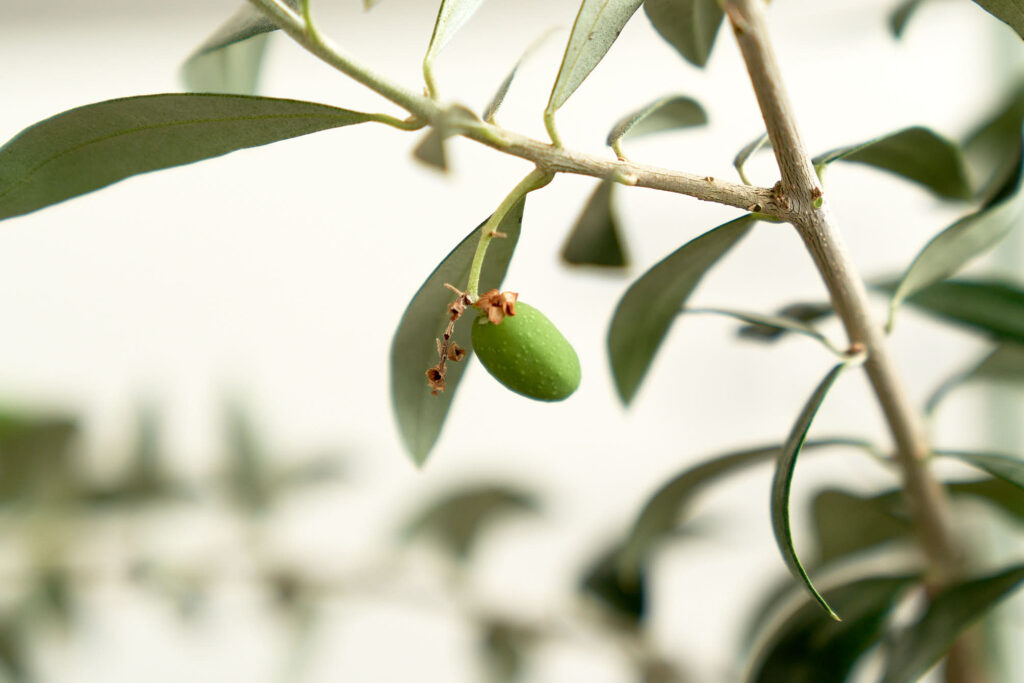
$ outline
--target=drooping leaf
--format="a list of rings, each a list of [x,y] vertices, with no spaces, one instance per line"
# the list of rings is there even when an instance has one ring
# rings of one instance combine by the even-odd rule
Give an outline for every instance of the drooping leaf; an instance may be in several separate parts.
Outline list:
[[[903,0],[893,10],[889,16],[888,21],[890,30],[894,37],[898,39],[901,38],[909,21],[913,15],[920,7],[925,0]]]
[[[819,303],[798,302],[780,308],[771,318],[780,318],[784,320],[791,320],[798,324],[808,326],[817,321],[833,315],[834,311],[830,303],[825,302]],[[753,324],[741,327],[738,333],[740,337],[768,342],[773,342],[790,332],[795,331],[782,326]]]
[[[417,159],[444,172],[448,172],[447,147],[447,140],[458,133],[463,125],[478,123],[479,120],[471,110],[459,105],[455,105],[446,109],[443,114],[434,121],[419,143],[414,149],[413,156]]]
[[[393,407],[401,438],[417,465],[422,465],[439,435],[472,347],[468,320],[456,325],[453,336],[454,341],[467,350],[467,358],[462,362],[449,364],[446,379],[447,389],[436,396],[432,395],[425,374],[438,360],[435,340],[441,337],[448,322],[447,306],[455,297],[444,285],[448,283],[461,288],[465,286],[484,221],[442,260],[413,297],[398,326],[391,346],[391,390]],[[519,237],[525,201],[520,201],[503,218],[497,229],[508,237],[492,241],[486,255],[480,281],[480,292],[499,287],[506,272]]]
[[[970,382],[981,381],[1007,382],[1017,384],[1024,384],[1024,345],[1011,342],[1003,342],[978,362],[965,371],[958,372],[943,382],[932,394],[926,402],[925,413],[932,414],[937,406],[953,389]]]
[[[745,172],[745,165],[750,158],[762,148],[771,149],[771,144],[767,133],[764,133],[740,149],[733,161],[733,164],[744,184],[751,185],[751,183]]]
[[[685,96],[672,96],[659,99],[619,120],[607,136],[607,143],[621,156],[621,141],[627,139],[658,132],[702,125],[708,122],[707,116],[704,110],[696,100]]]
[[[1024,84],[1020,84],[965,138],[962,145],[966,162],[976,180],[976,196],[985,205],[997,202],[1016,187],[1016,176],[1020,173],[1022,150],[1022,125],[1024,121]]]
[[[505,486],[484,485],[471,487],[446,494],[427,504],[414,514],[404,527],[402,535],[408,539],[425,534],[437,541],[457,559],[464,560],[468,558],[485,529],[499,519],[513,514],[534,513],[538,512],[538,503],[533,495],[525,491]]]
[[[251,420],[238,403],[232,403],[227,406],[226,422],[227,460],[226,487],[232,502],[248,515],[260,515],[266,513],[273,501],[273,496],[268,484],[268,458],[261,445]]]
[[[969,199],[972,195],[960,148],[954,143],[923,127],[912,127],[865,142],[836,149],[817,156],[812,161],[819,171],[830,163],[841,160],[863,163],[901,176],[924,186],[941,197],[953,199]]]
[[[994,16],[1010,26],[1018,35],[1024,38],[1024,0],[973,0],[980,6]]]
[[[552,92],[545,111],[549,115],[561,107],[603,58],[643,0],[583,0],[574,24]]]
[[[423,62],[429,70],[429,65],[440,51],[447,45],[452,38],[465,24],[484,2],[484,0],[442,0],[429,45]]]
[[[717,227],[687,243],[651,268],[632,285],[617,305],[609,331],[608,342],[611,363],[617,390],[623,402],[629,404],[634,397],[665,335],[690,295],[706,272],[733,246],[748,233],[756,220],[749,216],[744,216]]]
[[[547,38],[555,32],[555,28],[546,32],[532,43],[525,51],[499,86],[484,111],[482,118],[485,122],[493,123],[497,112],[503,103],[520,67],[539,47]]]
[[[986,478],[981,480],[967,481],[959,481],[948,484],[946,487],[953,498],[969,497],[999,509],[1019,523],[1024,523],[1024,498],[1021,494],[1019,487],[1001,478]]]
[[[962,582],[946,589],[932,599],[925,613],[918,622],[909,627],[893,641],[889,650],[889,659],[882,683],[912,683],[939,661],[962,632],[1019,587],[1024,580],[1024,565],[1018,565],[990,575]]]
[[[746,680],[752,683],[814,683],[846,680],[861,656],[882,639],[888,618],[900,596],[920,580],[918,575],[902,575],[861,578],[825,591],[826,600],[845,616],[841,622],[829,618],[814,602],[807,600],[781,623],[752,658],[754,664]]]
[[[932,239],[914,259],[894,292],[890,302],[889,322],[890,328],[896,310],[906,298],[930,285],[941,281],[953,275],[971,260],[987,251],[1004,238],[1024,217],[1024,193],[1020,193],[1020,183],[1015,192],[998,203],[987,206],[956,221]]]
[[[1024,289],[1012,283],[993,281],[959,279],[936,283],[917,292],[907,299],[907,303],[954,323],[974,329],[996,339],[1024,345]],[[892,292],[895,288],[895,283],[879,283],[880,288]]]
[[[110,100],[69,110],[25,129],[0,149],[0,219],[24,214],[105,186],[134,175],[215,157],[240,149],[262,145],[323,130],[376,120],[378,116],[302,101],[232,95],[194,94],[163,94]]]
[[[844,358],[846,353],[834,345],[826,336],[816,329],[798,319],[779,315],[766,315],[753,312],[723,309],[701,308],[683,309],[682,313],[708,313],[722,315],[737,319],[748,324],[740,330],[740,336],[751,336],[755,338],[761,338],[763,334],[797,333],[816,340],[831,352]],[[756,330],[754,333],[744,332],[751,329]],[[771,331],[768,333],[762,333],[766,329]]]
[[[563,259],[570,264],[615,267],[623,267],[627,265],[627,260],[619,233],[618,223],[612,203],[614,181],[607,179],[601,182],[589,198],[578,220],[570,233],[561,253]]]
[[[1000,454],[945,450],[939,450],[934,453],[938,455],[956,458],[1024,490],[1024,460],[1014,457]]]
[[[596,599],[612,612],[633,625],[639,624],[647,614],[648,588],[646,573],[641,570],[630,576],[624,576],[620,569],[622,562],[622,547],[616,544],[592,562],[580,580],[580,586],[585,593]]]
[[[664,483],[647,501],[635,520],[619,554],[619,571],[626,580],[636,576],[645,558],[655,544],[679,528],[686,513],[695,498],[725,476],[741,472],[751,466],[770,461],[777,457],[782,446],[779,444],[739,451],[714,458],[686,470]],[[839,446],[850,446],[872,451],[873,447],[870,443],[848,439],[811,440],[804,445],[805,450]]]
[[[816,495],[812,504],[815,537],[818,550],[817,563],[822,565],[839,558],[845,557],[895,539],[910,537],[913,528],[905,518],[894,513],[889,497],[885,495],[864,497],[835,489],[826,489]]]
[[[723,17],[721,6],[717,0],[646,0],[644,4],[645,11],[656,31],[680,53],[686,60],[699,67],[703,67],[707,62]]]
[[[811,424],[829,390],[842,372],[851,363],[845,362],[835,366],[818,385],[804,406],[793,427],[779,456],[771,489],[771,517],[773,530],[779,549],[788,568],[805,586],[810,593],[833,619],[839,620],[838,616],[815,588],[796,552],[793,542],[789,508],[789,502],[791,487],[796,461],[804,443]]]

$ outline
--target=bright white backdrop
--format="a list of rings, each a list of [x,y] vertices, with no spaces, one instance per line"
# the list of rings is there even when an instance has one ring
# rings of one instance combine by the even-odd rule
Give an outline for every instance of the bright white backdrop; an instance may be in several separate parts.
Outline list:
[[[522,239],[506,284],[553,318],[580,353],[585,375],[579,393],[562,405],[538,405],[506,392],[477,366],[467,373],[448,426],[425,469],[416,471],[403,454],[391,422],[387,369],[389,340],[407,301],[436,262],[492,209],[529,166],[465,141],[453,144],[453,172],[446,178],[409,160],[417,136],[370,125],[332,131],[143,177],[0,225],[0,396],[11,403],[68,409],[86,417],[86,441],[100,471],[116,468],[136,402],[145,397],[161,407],[176,472],[189,477],[209,471],[218,447],[219,412],[227,396],[241,396],[271,444],[284,453],[343,446],[356,473],[343,495],[314,497],[288,509],[272,534],[282,557],[332,567],[373,557],[401,518],[429,493],[478,478],[509,479],[540,488],[549,505],[542,521],[505,526],[485,549],[474,580],[485,601],[533,614],[560,609],[580,562],[625,526],[648,492],[673,472],[705,455],[782,438],[807,394],[831,360],[797,338],[771,348],[735,341],[732,323],[702,316],[684,320],[673,331],[632,409],[618,406],[604,355],[604,335],[614,304],[631,279],[682,242],[736,215],[724,208],[643,190],[618,193],[632,267],[627,277],[568,270],[556,256],[593,180],[562,177],[528,201]],[[899,43],[886,33],[888,2],[775,0],[770,14],[778,51],[807,142],[815,152],[919,123],[953,137],[961,135],[1021,69],[1015,37],[968,2],[927,3]],[[236,2],[6,1],[0,31],[0,139],[66,108],[113,97],[175,90],[179,61],[235,8]],[[599,153],[608,127],[622,114],[656,97],[677,92],[695,96],[709,111],[710,127],[631,143],[635,159],[729,179],[733,154],[762,128],[732,36],[723,31],[706,72],[687,66],[655,35],[641,12],[628,26],[605,61],[559,114],[566,145]],[[666,650],[696,668],[697,680],[727,680],[744,603],[733,596],[758,589],[782,572],[767,524],[767,478],[743,475],[708,501],[716,533],[663,557],[655,583],[654,634]],[[242,589],[225,589],[218,621],[182,634],[164,614],[114,587],[98,596],[93,630],[69,648],[53,647],[52,681],[270,680],[276,654],[274,632]],[[462,651],[473,643],[457,619],[372,604],[338,607],[339,619],[322,637],[310,673],[312,680],[474,680]],[[961,208],[937,203],[914,186],[853,166],[830,170],[828,191],[856,259],[870,275],[896,272]],[[435,66],[442,95],[480,109],[524,47],[552,26],[570,27],[578,4],[572,0],[491,0],[452,43]],[[824,292],[798,240],[786,228],[763,225],[706,279],[698,303],[766,310]],[[437,3],[385,0],[365,15],[358,0],[314,2],[323,30],[378,70],[414,86]],[[356,109],[392,110],[276,35],[266,65],[262,94],[316,100]],[[908,312],[892,340],[915,398],[922,398],[979,343]],[[542,137],[541,111],[558,64],[564,29],[522,70],[500,118],[504,125]],[[1017,434],[993,435],[984,402],[967,390],[942,410],[935,438],[948,446],[1014,447]],[[828,400],[815,429],[886,438],[863,381],[851,374]],[[535,680],[625,681],[623,665],[569,649],[548,655]],[[798,494],[822,479],[867,488],[891,479],[861,458],[808,460],[796,483]],[[229,531],[201,519],[169,535],[168,550],[231,565]],[[485,414],[511,415],[518,429],[497,442],[479,426]],[[777,175],[767,155],[752,165],[756,181],[770,186]]]

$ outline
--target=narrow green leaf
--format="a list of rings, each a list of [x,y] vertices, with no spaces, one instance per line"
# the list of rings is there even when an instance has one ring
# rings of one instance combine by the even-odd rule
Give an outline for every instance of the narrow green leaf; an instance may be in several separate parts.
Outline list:
[[[800,334],[816,340],[831,352],[841,357],[846,357],[846,352],[832,344],[825,335],[813,327],[795,318],[780,316],[767,315],[751,312],[726,309],[700,308],[684,309],[681,313],[707,313],[727,316],[744,322],[748,325],[741,329],[741,336],[745,336],[742,331],[752,328],[759,331],[750,336],[761,338],[761,330],[765,328],[781,334],[786,332]]]
[[[912,683],[939,661],[962,632],[1019,587],[1024,580],[1024,565],[1019,565],[994,574],[963,582],[945,590],[933,599],[921,619],[896,638],[889,650],[890,656],[882,683]]]
[[[991,14],[1011,27],[1020,36],[1024,39],[1024,0],[973,0],[980,6]]]
[[[909,21],[913,15],[922,5],[924,0],[903,0],[890,14],[888,20],[889,27],[892,34],[897,39],[901,38]]]
[[[583,0],[574,24],[546,110],[549,115],[561,107],[603,58],[643,0]]]
[[[956,373],[941,384],[932,394],[926,402],[925,411],[929,414],[933,413],[941,401],[954,389],[964,384],[979,381],[991,381],[1024,384],[1024,345],[1011,342],[1003,342],[968,370]]]
[[[749,231],[757,220],[749,216],[743,216],[713,229],[684,245],[650,269],[630,287],[618,304],[609,330],[608,343],[611,363],[617,390],[623,402],[629,404],[634,397],[662,341],[679,312],[705,273]]]
[[[997,202],[1016,187],[1016,176],[1020,173],[1022,150],[1022,125],[1024,121],[1024,83],[1020,83],[963,141],[964,158],[977,181],[976,197],[985,205]]]
[[[890,302],[889,315],[889,326],[891,327],[896,310],[906,298],[931,285],[952,276],[971,260],[989,250],[1006,236],[1024,217],[1024,193],[1019,192],[1023,183],[1019,183],[1014,193],[996,204],[985,207],[956,221],[931,240],[914,259],[894,292]]]
[[[959,325],[975,329],[999,340],[1009,341],[1024,345],[1024,289],[1015,284],[1004,282],[960,279],[936,283],[917,292],[907,299],[907,303]],[[895,288],[895,283],[881,283],[879,288],[892,292]]]
[[[519,69],[525,61],[531,57],[545,40],[554,33],[558,29],[550,29],[534,41],[525,51],[499,86],[483,113],[482,119],[487,122],[493,123],[497,112],[503,103]]]
[[[652,547],[678,528],[695,498],[725,476],[741,472],[751,466],[776,459],[783,445],[777,444],[769,446],[738,451],[714,458],[682,472],[664,483],[648,500],[638,515],[619,554],[619,571],[626,578],[635,577]],[[874,448],[870,443],[851,439],[824,439],[807,442],[804,446],[805,450],[839,446],[855,447],[874,452]]]
[[[767,638],[752,659],[754,664],[745,680],[755,683],[815,683],[846,680],[861,656],[882,639],[889,616],[901,595],[920,580],[919,576],[910,574],[861,578],[825,591],[828,601],[846,616],[841,623],[827,617],[814,602],[806,601],[781,623],[778,629]]]
[[[799,559],[793,544],[789,507],[790,491],[797,458],[800,453],[813,419],[835,381],[850,362],[844,362],[835,366],[819,384],[803,408],[779,456],[772,485],[771,500],[771,517],[773,529],[779,549],[789,569],[805,586],[810,593],[833,619],[839,620],[839,617],[815,588]]]
[[[835,489],[826,489],[816,495],[812,504],[812,515],[814,522],[814,532],[818,549],[817,563],[821,565],[866,550],[895,539],[910,537],[913,529],[905,518],[894,513],[891,499],[886,495],[864,497]]]
[[[762,148],[771,149],[771,144],[767,133],[763,133],[757,138],[753,140],[742,148],[737,154],[732,162],[744,184],[751,185],[751,183],[745,172],[745,165],[750,158]]]
[[[940,456],[953,457],[1010,483],[1024,490],[1024,460],[1014,457],[1000,454],[945,450],[938,450],[934,453]]]
[[[262,145],[323,130],[375,120],[377,116],[309,102],[233,95],[189,94],[164,94],[110,100],[66,111],[25,129],[0,149],[0,219],[24,214],[105,186],[134,175],[215,157],[240,149]]]
[[[707,116],[704,110],[696,100],[685,96],[672,96],[659,99],[621,119],[610,132],[606,143],[622,156],[619,147],[621,140],[664,131],[702,125],[707,123]]]
[[[619,234],[618,223],[612,203],[614,181],[606,179],[600,183],[588,200],[581,215],[572,230],[562,250],[562,258],[570,264],[614,267],[623,267],[627,265],[627,261]]]
[[[402,535],[407,538],[423,535],[431,536],[459,560],[467,559],[487,528],[499,519],[513,514],[534,513],[538,512],[538,503],[533,495],[525,491],[501,485],[486,485],[472,487],[445,494],[425,505],[413,515],[403,528]]]
[[[648,584],[646,573],[642,572],[626,577],[620,572],[622,547],[615,545],[600,555],[586,570],[580,581],[581,590],[597,600],[613,613],[635,626],[642,622],[647,612],[648,592]]]
[[[268,485],[268,460],[256,434],[250,418],[236,402],[228,406],[226,418],[227,456],[227,489],[234,503],[244,512],[251,515],[260,515],[266,513],[273,502],[272,495]]]
[[[781,308],[770,318],[780,318],[784,320],[792,320],[799,324],[808,326],[817,321],[833,315],[834,311],[830,303],[818,303],[798,302]],[[792,330],[772,325],[749,324],[740,328],[738,334],[742,337],[767,342],[773,342],[788,334]]]
[[[953,199],[969,199],[972,195],[960,148],[954,143],[923,127],[912,127],[865,142],[836,149],[817,156],[812,161],[819,170],[831,163],[840,160],[863,163],[901,176],[924,186],[941,197]]]
[[[442,0],[424,62],[428,65],[479,8],[485,0]]]
[[[953,498],[970,497],[997,508],[1018,522],[1024,524],[1024,498],[1021,494],[1019,487],[1001,478],[996,477],[972,481],[960,481],[946,484],[946,488]],[[893,493],[894,497],[901,495],[898,491]]]
[[[432,395],[424,373],[438,361],[436,339],[441,337],[448,322],[447,306],[455,297],[444,285],[465,286],[481,231],[486,220],[458,244],[439,264],[412,298],[397,328],[391,347],[391,390],[393,407],[401,438],[417,465],[422,465],[438,437],[472,349],[468,320],[456,325],[452,339],[467,351],[467,358],[462,362],[449,364],[446,379],[447,389],[436,396]],[[497,228],[506,238],[493,240],[487,252],[480,281],[480,292],[499,287],[504,277],[519,237],[525,201],[520,201],[506,215]]]
[[[460,105],[453,105],[445,110],[432,124],[419,143],[414,149],[413,156],[417,159],[444,172],[448,172],[447,145],[447,140],[458,133],[467,125],[472,125],[480,122],[475,113]]]
[[[707,62],[723,17],[723,12],[719,0],[647,0],[644,4],[645,11],[656,31],[680,53],[686,60],[699,67],[703,67]]]

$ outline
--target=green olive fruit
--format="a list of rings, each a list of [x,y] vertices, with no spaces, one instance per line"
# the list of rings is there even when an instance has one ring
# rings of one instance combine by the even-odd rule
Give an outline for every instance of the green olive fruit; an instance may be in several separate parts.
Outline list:
[[[485,315],[481,315],[473,322],[471,338],[474,350],[489,373],[512,391],[537,400],[556,401],[565,399],[578,388],[581,378],[581,367],[575,350],[548,318],[528,304],[516,302],[514,316],[507,316],[497,325],[491,323]]]

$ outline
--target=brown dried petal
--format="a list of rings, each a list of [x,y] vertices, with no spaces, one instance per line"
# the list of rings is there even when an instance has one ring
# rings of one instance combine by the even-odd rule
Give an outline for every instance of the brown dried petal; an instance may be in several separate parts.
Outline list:
[[[430,386],[434,393],[445,390],[445,383],[444,374],[439,365],[433,367],[426,371],[426,375]]]
[[[455,362],[462,361],[466,356],[466,350],[457,344],[458,343],[453,342],[449,346],[446,354],[448,360]]]

